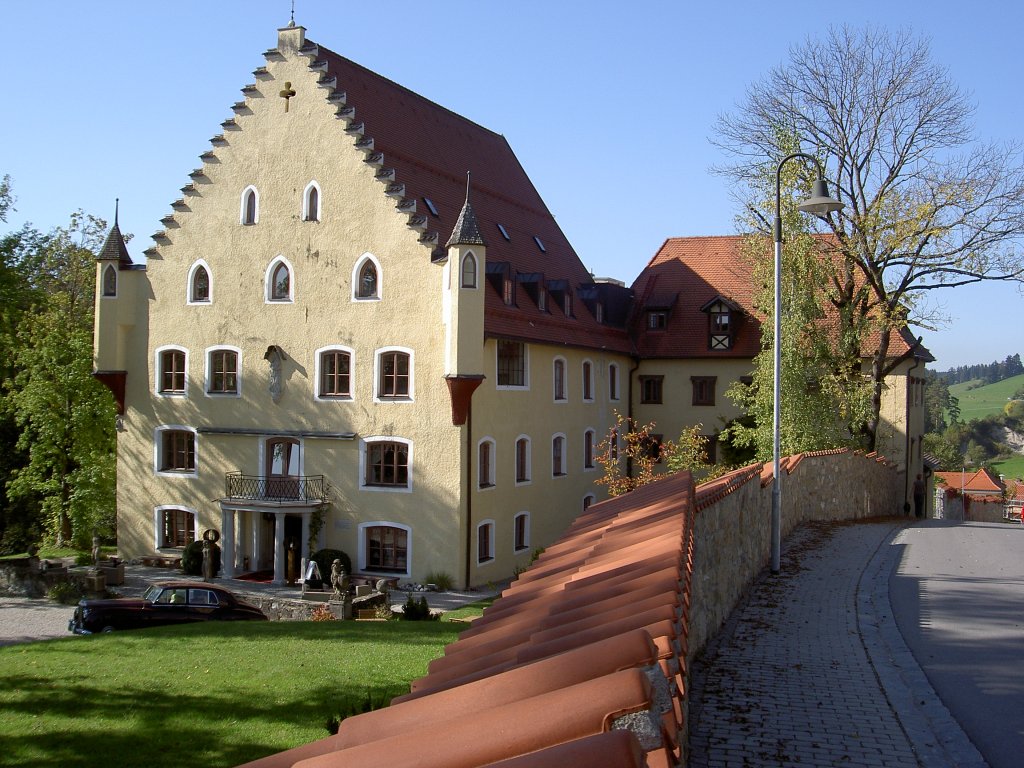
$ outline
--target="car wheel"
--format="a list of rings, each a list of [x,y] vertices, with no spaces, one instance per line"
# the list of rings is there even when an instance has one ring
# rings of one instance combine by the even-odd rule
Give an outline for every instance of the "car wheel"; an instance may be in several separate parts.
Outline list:
[[[114,631],[114,627],[109,625],[104,627],[101,630],[102,633],[109,633]]]

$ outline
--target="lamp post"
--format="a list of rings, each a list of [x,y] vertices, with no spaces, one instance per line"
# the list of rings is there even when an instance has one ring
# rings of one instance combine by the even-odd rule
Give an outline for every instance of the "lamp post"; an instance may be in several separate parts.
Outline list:
[[[812,196],[798,205],[798,210],[821,217],[843,208],[843,203],[829,196],[826,183],[823,177],[821,166],[816,157],[798,152],[787,156],[779,162],[776,175],[775,215],[774,224],[774,323],[773,351],[774,355],[773,372],[773,473],[771,531],[771,571],[778,574],[781,567],[781,488],[780,465],[781,441],[780,432],[781,370],[781,272],[782,250],[781,191],[781,174],[784,164],[797,157],[813,161],[817,169],[817,177],[813,183]]]

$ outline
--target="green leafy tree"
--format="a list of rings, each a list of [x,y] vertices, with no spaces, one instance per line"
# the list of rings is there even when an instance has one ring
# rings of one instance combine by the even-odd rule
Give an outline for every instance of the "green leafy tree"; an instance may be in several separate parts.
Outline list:
[[[796,148],[819,155],[845,209],[829,215],[822,228],[834,238],[847,278],[835,285],[844,322],[866,317],[878,326],[861,337],[863,354],[870,360],[871,406],[865,430],[870,449],[876,445],[884,380],[900,361],[891,351],[894,334],[903,333],[908,321],[927,328],[945,320],[930,297],[934,291],[985,280],[1024,281],[1024,254],[1011,246],[1024,234],[1024,171],[1018,146],[976,142],[969,97],[953,83],[946,69],[933,61],[928,42],[907,32],[843,27],[791,48],[789,58],[749,88],[738,109],[718,118],[716,142],[732,159],[718,170],[735,181],[741,199],[760,201],[764,167],[787,155],[796,136]]]
[[[960,452],[957,444],[942,434],[936,433],[928,433],[923,436],[922,447],[924,451],[938,460],[940,471],[953,471],[963,467],[963,456]]]
[[[10,499],[38,502],[42,525],[58,546],[87,546],[94,532],[110,538],[114,528],[114,407],[108,392],[91,376],[94,273],[94,254],[101,244],[105,226],[102,221],[79,213],[74,215],[70,225],[22,248],[19,264],[25,265],[34,303],[21,317],[13,333],[13,368],[5,383],[7,407],[19,431],[16,447],[25,454],[26,462],[12,471],[7,488]]]

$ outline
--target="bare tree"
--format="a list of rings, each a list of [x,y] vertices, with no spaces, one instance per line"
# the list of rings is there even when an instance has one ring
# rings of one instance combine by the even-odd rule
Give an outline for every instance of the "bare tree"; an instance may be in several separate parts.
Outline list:
[[[713,142],[728,153],[729,163],[715,170],[736,181],[738,195],[751,211],[763,207],[764,179],[779,159],[795,148],[821,158],[845,208],[824,220],[823,229],[835,236],[842,267],[834,272],[832,300],[841,316],[870,315],[874,332],[863,335],[862,353],[871,359],[873,414],[868,426],[869,445],[874,446],[884,378],[897,364],[889,353],[892,334],[902,332],[908,321],[929,328],[942,319],[927,299],[930,291],[987,280],[1024,282],[1024,261],[1020,249],[1024,226],[1024,170],[1019,146],[980,142],[975,139],[970,99],[932,59],[928,41],[903,30],[833,28],[823,40],[809,40],[790,49],[789,59],[751,86],[735,111],[718,117]]]

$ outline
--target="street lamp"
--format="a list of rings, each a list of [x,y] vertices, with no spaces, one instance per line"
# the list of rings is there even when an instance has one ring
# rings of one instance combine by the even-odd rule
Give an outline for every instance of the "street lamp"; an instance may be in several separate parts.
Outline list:
[[[798,152],[787,156],[778,164],[776,176],[775,214],[774,227],[774,327],[773,350],[774,354],[773,375],[773,480],[771,526],[771,571],[778,574],[781,567],[781,495],[780,454],[781,450],[780,427],[781,375],[781,271],[782,249],[781,192],[781,172],[785,163],[795,158],[801,158],[813,161],[817,169],[817,175],[812,188],[812,196],[797,206],[800,211],[823,217],[832,212],[841,210],[844,204],[829,196],[821,166],[816,157]]]

